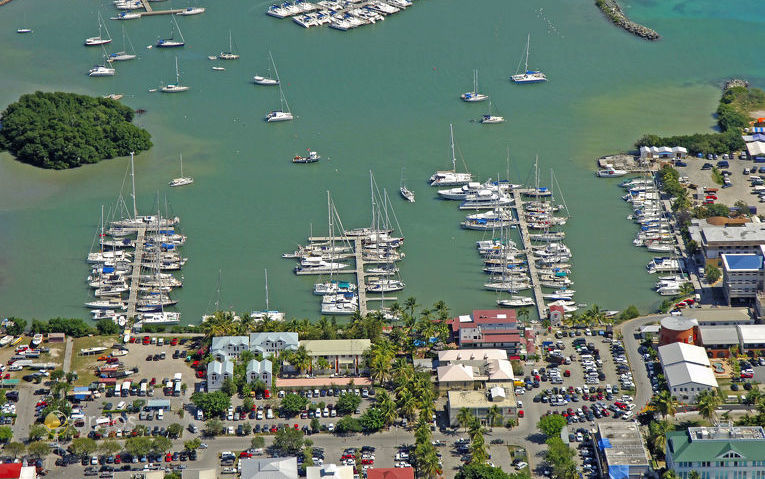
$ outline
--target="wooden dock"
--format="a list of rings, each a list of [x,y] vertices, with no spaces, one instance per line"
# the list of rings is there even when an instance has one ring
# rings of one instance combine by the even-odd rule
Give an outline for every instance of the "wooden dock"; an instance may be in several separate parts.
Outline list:
[[[137,237],[135,245],[135,251],[131,274],[131,278],[128,302],[127,307],[127,318],[134,318],[136,313],[136,307],[142,267],[144,248],[144,240],[146,231],[146,227],[142,227],[137,230]]]
[[[365,281],[366,273],[364,269],[363,251],[362,238],[360,237],[353,238],[354,242],[355,263],[356,269],[357,288],[359,304],[359,311],[362,317],[368,313],[367,302],[366,282]]]
[[[523,202],[521,190],[513,189],[514,204],[514,208],[518,217],[518,222],[519,230],[524,249],[527,259],[527,263],[535,301],[540,320],[547,318],[547,309],[545,305],[540,282],[538,272],[532,254],[532,247],[527,222],[523,213]]]
[[[141,13],[141,17],[146,16],[160,15],[171,14],[176,14],[184,11],[184,9],[155,10],[154,11],[148,0],[141,0],[141,1],[145,10],[146,11]]]

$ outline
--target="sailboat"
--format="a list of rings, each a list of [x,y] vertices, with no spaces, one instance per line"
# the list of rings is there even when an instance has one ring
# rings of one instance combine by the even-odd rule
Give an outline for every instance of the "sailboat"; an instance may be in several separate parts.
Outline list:
[[[187,86],[182,86],[180,83],[180,76],[177,57],[175,58],[176,76],[176,84],[169,84],[161,88],[161,92],[166,93],[184,92],[191,88]]]
[[[171,33],[170,38],[166,39],[159,39],[156,44],[156,47],[160,48],[164,48],[181,47],[185,45],[185,41],[183,37],[182,33],[174,16],[171,16],[172,20],[171,25]],[[180,41],[174,39],[173,23],[178,32],[181,38]]]
[[[85,40],[84,45],[87,46],[97,46],[107,44],[111,42],[112,40],[106,27],[103,23],[103,19],[98,11],[98,24],[99,32],[98,36],[94,37],[90,37]],[[106,30],[107,39],[102,37],[102,29]]]
[[[88,75],[90,77],[97,77],[114,76],[116,71],[113,67],[105,66],[108,61],[105,49],[104,50],[102,46],[104,60],[105,60],[104,64],[95,66],[89,70]]]
[[[279,85],[280,83],[278,72],[275,65],[271,52],[269,51],[270,64],[268,68],[268,76],[257,75],[253,77],[253,82],[258,85],[269,86]],[[271,78],[271,66],[273,66],[274,72],[276,78]]]
[[[524,73],[517,73],[511,76],[511,80],[516,83],[522,84],[529,83],[537,83],[547,81],[546,75],[540,71],[528,70],[528,62],[530,38],[530,34],[528,34],[525,56]]]
[[[17,29],[17,33],[22,34],[28,33],[32,33],[32,29],[31,29],[27,27],[22,27]],[[26,14],[24,14],[24,25],[26,25]]]
[[[268,280],[267,269],[264,270],[265,278],[265,295],[266,309],[263,311],[252,311],[251,316],[254,321],[262,321],[266,319],[266,317],[271,320],[278,321],[283,321],[285,316],[283,312],[278,311],[269,309],[269,299]]]
[[[466,102],[479,102],[484,101],[488,99],[488,95],[485,95],[478,92],[477,82],[478,74],[478,70],[473,70],[474,76],[474,83],[472,91],[463,93],[460,98]]]
[[[233,52],[233,47],[231,31],[229,31],[229,47],[228,51],[222,52],[217,56],[218,59],[223,60],[234,60],[239,59],[239,55]]]
[[[193,178],[189,177],[183,177],[183,171],[182,154],[180,154],[180,164],[181,176],[173,179],[169,182],[169,186],[173,187],[177,187],[187,185],[193,183]]]
[[[281,85],[279,85],[280,101],[281,106],[279,110],[275,110],[270,112],[265,116],[264,120],[267,122],[274,122],[289,121],[293,120],[293,115],[290,110],[282,89]]]
[[[452,157],[452,170],[441,171],[437,171],[429,178],[430,186],[460,186],[468,183],[472,181],[472,174],[468,172],[460,173],[456,172],[456,160],[453,130],[453,125],[450,123],[450,141]]]
[[[505,121],[504,117],[496,115],[491,115],[491,102],[489,102],[489,109],[488,113],[483,116],[480,121],[481,124],[495,124],[502,123]]]
[[[410,190],[406,186],[404,180],[404,168],[402,168],[401,174],[400,189],[400,193],[403,198],[412,203],[416,202],[415,201],[415,194]]]
[[[125,61],[134,59],[137,57],[132,43],[127,36],[125,29],[123,24],[122,28],[123,46],[123,51],[110,54],[107,60],[108,62],[121,61]],[[126,50],[126,42],[130,48],[130,54]]]

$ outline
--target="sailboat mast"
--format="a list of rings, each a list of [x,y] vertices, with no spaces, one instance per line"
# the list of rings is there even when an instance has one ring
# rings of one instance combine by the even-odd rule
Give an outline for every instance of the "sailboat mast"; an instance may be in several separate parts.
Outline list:
[[[327,190],[327,196],[328,218],[328,229],[330,248],[329,253],[330,263],[332,263],[332,253],[334,249],[334,240],[333,227],[331,198],[329,190]],[[330,267],[330,278],[332,275],[334,268]]]
[[[131,195],[133,206],[133,218],[136,218],[138,216],[137,213],[136,199],[135,186],[134,163],[134,152],[131,152],[131,176],[132,190]]]
[[[182,153],[180,153],[180,163],[181,177],[183,177],[183,168],[182,157]]]
[[[269,299],[268,280],[267,269],[264,269],[265,277],[265,293],[266,311],[269,311]]]
[[[476,93],[478,92],[477,83],[477,70],[474,70],[474,88],[473,92]]]
[[[452,156],[453,172],[456,172],[456,158],[454,141],[453,132],[453,124],[450,123],[450,142],[451,152]]]
[[[178,59],[176,55],[175,60],[176,78],[176,85],[178,85],[180,84],[179,79],[179,74]]]
[[[102,203],[101,208],[101,229],[99,241],[100,245],[102,254],[104,250],[103,246],[104,236],[105,238],[104,229],[104,206]]]
[[[370,187],[371,209],[371,226],[374,230],[375,222],[375,205],[374,190],[373,177],[372,170],[370,170]]]
[[[528,71],[528,58],[529,54],[530,38],[530,32],[527,37],[527,44],[525,60],[525,67],[524,72]]]

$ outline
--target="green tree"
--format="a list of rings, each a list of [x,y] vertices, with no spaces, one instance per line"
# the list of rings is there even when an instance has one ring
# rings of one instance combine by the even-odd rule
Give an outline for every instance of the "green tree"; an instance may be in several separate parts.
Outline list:
[[[227,396],[230,397],[234,396],[238,391],[238,389],[234,381],[230,378],[226,378],[223,382],[220,392],[221,392]]]
[[[94,453],[97,449],[97,445],[96,441],[90,438],[86,437],[80,437],[78,438],[74,438],[71,443],[70,448],[73,454],[80,455],[90,455]]]
[[[697,396],[696,401],[699,414],[708,421],[713,422],[716,418],[717,413],[716,412],[718,407],[722,404],[722,400],[719,394],[714,390],[701,391]]]
[[[499,423],[501,426],[502,420],[502,414],[498,406],[494,405],[487,410],[487,421],[488,425],[492,428]]]
[[[64,378],[66,375],[62,369],[58,369],[51,372],[51,373],[50,379],[54,381],[58,381]]]
[[[177,423],[171,423],[167,428],[168,435],[173,438],[179,438],[182,436],[183,432],[183,427],[181,424]]]
[[[6,332],[10,335],[19,336],[23,334],[25,330],[27,322],[21,318],[11,317],[7,319],[10,320],[9,321],[5,328]],[[2,130],[0,130],[0,143],[1,145],[2,134]],[[4,120],[3,131],[5,128],[5,118],[2,119]]]
[[[128,155],[132,151],[139,152],[152,147],[149,133],[131,123],[134,113],[132,109],[114,100],[61,92],[38,92],[22,95],[18,101],[9,105],[2,114],[3,127],[0,131],[0,148],[6,149],[20,161],[42,168],[65,169],[116,157]]]
[[[337,422],[335,430],[338,434],[342,434],[362,432],[363,428],[360,420],[352,417],[353,416],[344,416]]]
[[[361,397],[355,394],[349,393],[341,396],[337,401],[336,406],[338,413],[343,415],[352,414],[359,406],[361,402]]]
[[[252,431],[252,426],[250,423],[244,422],[246,423],[242,424],[242,435],[246,436],[250,434]]]
[[[706,280],[709,284],[715,284],[720,278],[722,274],[720,269],[716,266],[712,264],[708,264],[704,269]]]
[[[115,322],[110,319],[100,319],[96,324],[96,327],[100,335],[115,335],[120,333],[120,328]]]
[[[482,464],[468,463],[462,467],[455,477],[455,479],[510,479],[516,475],[511,476],[498,467],[490,466],[486,464]]]
[[[633,319],[640,316],[638,308],[634,305],[630,305],[620,314],[619,319],[622,321]]]
[[[46,426],[40,424],[36,425],[30,425],[29,440],[32,441],[37,441],[43,438],[47,437],[50,431]]]
[[[362,427],[365,432],[370,433],[377,432],[385,426],[385,420],[384,415],[380,409],[376,407],[371,407],[365,411],[359,419]]]
[[[265,440],[262,436],[258,435],[254,437],[253,437],[251,441],[251,447],[255,449],[261,449],[265,447]]]
[[[550,414],[540,418],[537,424],[538,429],[549,438],[554,437],[559,437],[561,430],[566,426],[567,422],[563,416],[556,414]]]
[[[144,456],[148,454],[152,451],[152,442],[151,438],[140,436],[128,438],[125,442],[125,450],[132,455],[140,457]]]
[[[689,472],[687,478],[690,479],[701,479],[700,473],[698,471],[694,470],[693,470]]]
[[[191,395],[191,400],[197,407],[201,408],[206,416],[215,416],[225,412],[230,407],[230,395],[228,395],[222,391],[217,391],[210,393],[196,392]]]
[[[43,458],[50,453],[50,447],[48,443],[44,441],[35,441],[27,445],[27,451],[29,455],[39,458]]]
[[[297,454],[302,448],[304,444],[304,437],[303,432],[292,428],[280,428],[277,432],[274,438],[273,447],[279,453],[286,456],[292,456]]]
[[[471,463],[476,463],[481,464],[485,463],[488,459],[488,451],[483,434],[479,433],[474,435],[470,443],[469,448],[471,455]]]
[[[214,418],[209,420],[205,423],[205,432],[207,435],[214,436],[220,435],[223,431],[224,426],[222,422],[218,418]]]
[[[469,425],[476,419],[472,413],[468,408],[464,407],[458,411],[457,420],[458,424],[462,427],[467,431]]]
[[[303,396],[293,393],[289,393],[284,396],[281,401],[280,408],[282,415],[289,417],[294,417],[302,411],[305,410],[308,400]]]
[[[6,443],[12,439],[13,435],[13,431],[11,427],[7,426],[0,426],[0,443]]]
[[[111,439],[107,439],[102,442],[98,445],[98,450],[104,454],[108,455],[112,455],[117,453],[122,450],[122,446],[116,441]]]
[[[677,401],[668,390],[662,390],[651,398],[650,405],[664,418],[675,415]]]
[[[165,453],[169,451],[172,447],[172,442],[169,438],[162,436],[156,436],[152,441],[151,447],[154,452],[159,453]]]
[[[201,440],[198,438],[194,438],[190,440],[185,442],[184,443],[184,448],[189,451],[198,449],[201,445]]]
[[[313,417],[310,422],[310,427],[313,433],[320,431],[321,427],[320,421],[317,418]]]
[[[15,458],[21,456],[23,456],[26,451],[26,445],[21,442],[9,442],[4,445],[3,450],[5,453]]]

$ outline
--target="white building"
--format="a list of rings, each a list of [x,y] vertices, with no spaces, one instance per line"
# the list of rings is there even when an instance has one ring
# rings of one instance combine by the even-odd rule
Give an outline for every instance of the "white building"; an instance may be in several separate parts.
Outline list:
[[[259,353],[265,357],[272,355],[277,357],[282,351],[289,350],[297,350],[299,346],[299,342],[298,333],[292,332],[267,332],[263,333],[252,333],[249,337],[249,348],[252,352]]]
[[[234,362],[227,360],[222,362],[215,360],[208,363],[207,370],[207,391],[212,392],[220,390],[223,384],[226,379],[233,379],[234,373]]]
[[[272,362],[267,359],[260,361],[253,359],[247,364],[246,371],[247,380],[249,383],[253,383],[257,381],[262,381],[269,389],[272,385]]]
[[[667,468],[673,471],[682,479],[687,479],[691,471],[697,471],[702,479],[765,479],[765,432],[761,426],[742,426],[720,425],[713,427],[692,427],[684,431],[673,431],[666,434],[666,458]]]
[[[241,468],[241,479],[298,479],[297,457],[276,457],[274,458],[246,458],[240,459]]]
[[[312,466],[306,468],[306,479],[353,479],[354,477],[353,467],[345,465],[341,466],[334,464],[326,464],[322,466]]]
[[[640,156],[641,160],[660,159],[664,159],[685,158],[688,152],[686,148],[678,146],[672,147],[663,146],[659,147],[653,146],[640,146]]]
[[[718,384],[704,348],[684,343],[673,343],[658,347],[659,357],[670,392],[679,400],[688,403],[693,403],[697,395],[702,391],[716,389]]]
[[[249,336],[224,336],[222,337],[213,337],[210,351],[211,355],[219,361],[223,361],[226,359],[233,359],[237,358],[241,352],[249,349]]]
[[[723,291],[726,299],[729,305],[735,301],[750,301],[756,299],[757,293],[765,290],[765,269],[763,266],[763,256],[765,256],[765,246],[759,245],[759,254],[721,254],[723,277]]]

